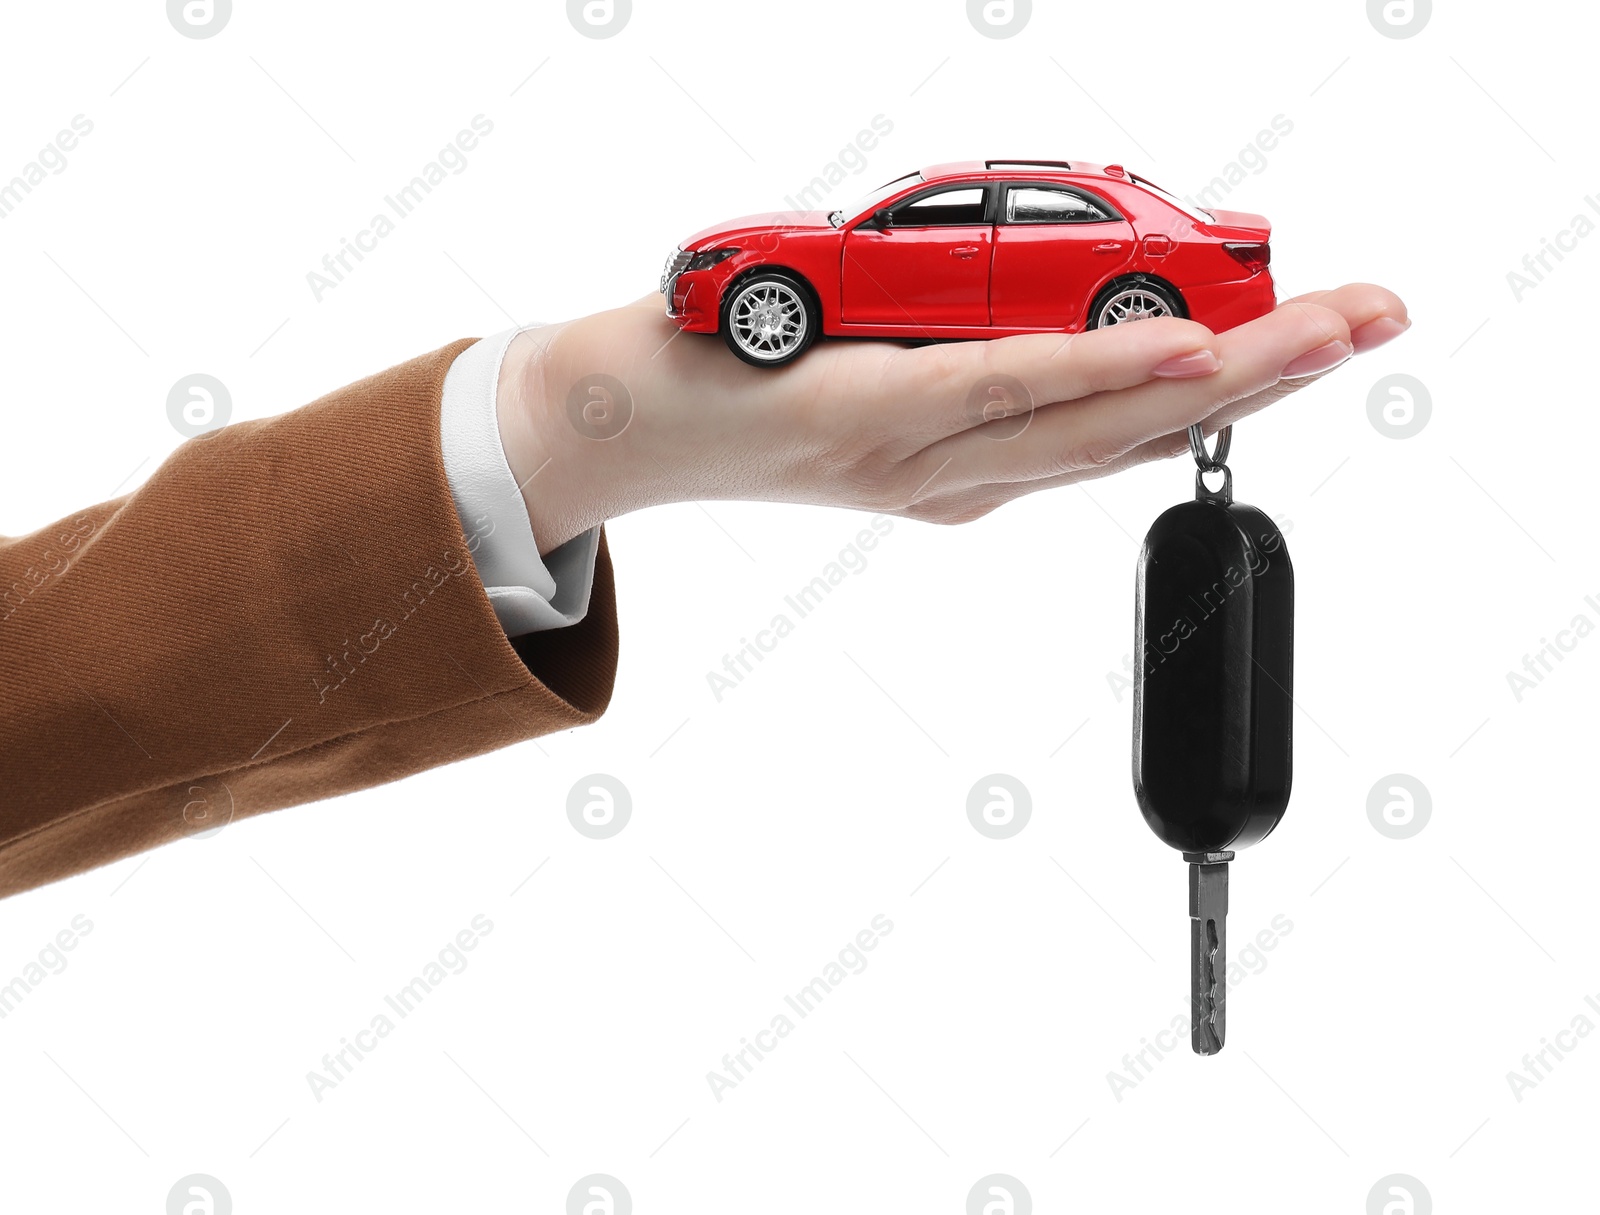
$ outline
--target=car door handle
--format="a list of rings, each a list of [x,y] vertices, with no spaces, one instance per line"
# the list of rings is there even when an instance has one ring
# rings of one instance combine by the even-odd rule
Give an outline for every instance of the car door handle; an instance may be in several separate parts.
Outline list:
[[[978,246],[972,245],[965,245],[951,248],[950,255],[961,259],[970,259],[980,251]]]
[[[1106,241],[1093,246],[1093,252],[1098,253],[1107,253],[1120,252],[1126,248],[1125,243],[1116,241]]]

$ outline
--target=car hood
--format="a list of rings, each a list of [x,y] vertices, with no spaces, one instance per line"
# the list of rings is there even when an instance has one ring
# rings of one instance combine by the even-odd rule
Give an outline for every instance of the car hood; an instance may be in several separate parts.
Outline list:
[[[1264,217],[1256,214],[1223,210],[1210,210],[1215,220],[1206,225],[1209,230],[1226,239],[1253,242],[1268,242],[1271,231],[1271,223]]]
[[[829,212],[818,210],[761,213],[728,220],[699,231],[682,242],[681,249],[697,252],[715,243],[722,243],[729,239],[754,234],[775,234],[790,230],[832,229]]]

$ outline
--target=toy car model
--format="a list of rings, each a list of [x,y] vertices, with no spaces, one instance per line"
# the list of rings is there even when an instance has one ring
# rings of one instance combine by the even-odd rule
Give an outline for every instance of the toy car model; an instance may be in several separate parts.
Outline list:
[[[660,282],[669,315],[685,332],[721,333],[733,353],[750,364],[775,368],[800,356],[819,335],[929,340],[991,338],[1034,332],[1074,332],[1158,316],[1190,317],[1217,332],[1265,314],[1276,304],[1269,268],[1269,222],[1257,215],[1193,207],[1119,165],[1097,166],[1074,161],[992,161],[940,164],[895,179],[843,210],[762,214],[732,220],[692,235],[669,258]]]

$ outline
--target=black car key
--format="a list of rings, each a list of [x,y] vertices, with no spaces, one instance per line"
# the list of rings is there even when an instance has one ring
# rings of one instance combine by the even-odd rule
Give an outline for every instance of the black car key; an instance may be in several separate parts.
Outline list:
[[[1218,432],[1215,454],[1207,453],[1198,427],[1190,428],[1190,441],[1197,463],[1195,500],[1170,508],[1153,523],[1141,551],[1137,585],[1133,759],[1133,783],[1138,804],[1149,827],[1189,862],[1189,913],[1191,920],[1191,1044],[1198,1054],[1215,1054],[1225,1042],[1227,868],[1236,851],[1268,836],[1288,804],[1291,780],[1293,571],[1282,534],[1266,513],[1232,500],[1232,476],[1225,463],[1231,430]],[[1208,489],[1206,474],[1221,473],[1221,489]]]

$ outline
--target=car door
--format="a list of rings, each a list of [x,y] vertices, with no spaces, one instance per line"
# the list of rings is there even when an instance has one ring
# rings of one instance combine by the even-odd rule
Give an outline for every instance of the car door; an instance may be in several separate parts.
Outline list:
[[[885,325],[909,329],[964,326],[983,327],[989,324],[989,281],[992,246],[991,187],[967,183],[940,187],[915,195],[855,227],[844,236],[841,272],[841,318],[845,324]]]
[[[998,328],[1074,328],[1082,325],[1096,287],[1135,258],[1136,240],[1134,229],[1109,200],[1082,188],[1058,183],[1006,183],[995,229],[991,290],[992,324]]]

